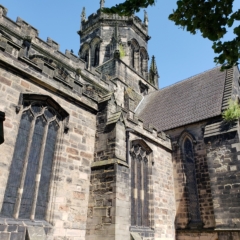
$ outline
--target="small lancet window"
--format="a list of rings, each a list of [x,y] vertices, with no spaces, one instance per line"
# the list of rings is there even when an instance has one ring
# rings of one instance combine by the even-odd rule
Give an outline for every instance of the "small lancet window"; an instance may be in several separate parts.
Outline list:
[[[1,213],[2,216],[26,219],[37,219],[41,220],[45,219],[45,215],[47,210],[49,194],[49,189],[56,143],[62,122],[67,114],[63,109],[55,109],[46,102],[53,101],[48,97],[44,96],[47,101],[33,101],[29,100],[23,101],[23,109],[17,137],[12,161]],[[55,106],[59,107],[59,105],[54,101]]]
[[[184,163],[184,168],[186,176],[186,184],[188,199],[188,205],[189,223],[189,227],[193,226],[194,227],[198,226],[196,225],[201,225],[201,220],[198,195],[195,165],[194,153],[192,143],[189,138],[188,139],[187,137],[183,143]]]

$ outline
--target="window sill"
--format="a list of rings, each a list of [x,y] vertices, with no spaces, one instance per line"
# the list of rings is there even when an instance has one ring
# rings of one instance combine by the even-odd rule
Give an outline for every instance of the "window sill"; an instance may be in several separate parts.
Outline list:
[[[48,228],[52,228],[52,225],[47,222],[48,221],[42,220],[37,220],[23,219],[19,219],[9,218],[2,216],[0,216],[0,225],[13,225],[28,226],[32,226]]]

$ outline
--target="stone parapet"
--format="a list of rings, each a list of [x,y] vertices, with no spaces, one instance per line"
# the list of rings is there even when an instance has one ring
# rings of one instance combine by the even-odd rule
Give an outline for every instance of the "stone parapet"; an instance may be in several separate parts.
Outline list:
[[[82,35],[82,34],[90,29],[92,29],[94,25],[101,22],[104,25],[106,22],[108,26],[115,26],[117,20],[121,25],[126,25],[126,26],[130,24],[134,25],[137,29],[141,31],[145,36],[146,38],[148,35],[148,28],[145,23],[143,23],[139,17],[133,15],[129,17],[125,16],[120,16],[117,14],[107,14],[103,13],[99,10],[95,13],[91,14],[88,18],[81,22],[81,30],[80,28],[79,34]]]

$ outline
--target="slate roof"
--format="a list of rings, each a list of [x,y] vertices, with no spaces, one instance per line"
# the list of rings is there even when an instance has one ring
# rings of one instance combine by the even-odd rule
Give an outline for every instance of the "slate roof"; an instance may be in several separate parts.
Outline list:
[[[221,114],[225,82],[226,72],[221,72],[219,67],[217,67],[208,71],[172,85],[146,96],[137,109],[136,114],[147,123],[151,124],[160,131],[168,130],[174,128],[216,116]]]

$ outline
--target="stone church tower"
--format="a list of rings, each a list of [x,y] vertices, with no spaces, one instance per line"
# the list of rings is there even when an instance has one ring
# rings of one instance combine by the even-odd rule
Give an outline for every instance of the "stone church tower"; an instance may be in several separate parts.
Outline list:
[[[100,10],[104,6],[104,0],[101,0],[99,10],[87,18],[84,7],[82,11],[79,34],[80,38],[80,46],[78,56],[67,50],[65,54],[59,51],[59,43],[49,38],[45,41],[39,38],[38,30],[20,18],[15,22],[7,17],[7,8],[0,5],[0,112],[4,121],[4,141],[0,146],[0,240],[120,240],[124,239],[145,240],[181,240],[240,239],[240,207],[239,188],[240,178],[239,125],[238,121],[228,124],[222,120],[222,113],[228,106],[229,99],[238,100],[240,95],[239,82],[239,71],[237,67],[221,73],[218,67],[163,89],[158,89],[158,71],[154,55],[148,68],[149,57],[147,47],[150,37],[148,33],[148,19],[146,11],[142,22],[137,16],[125,17],[103,14]]]

